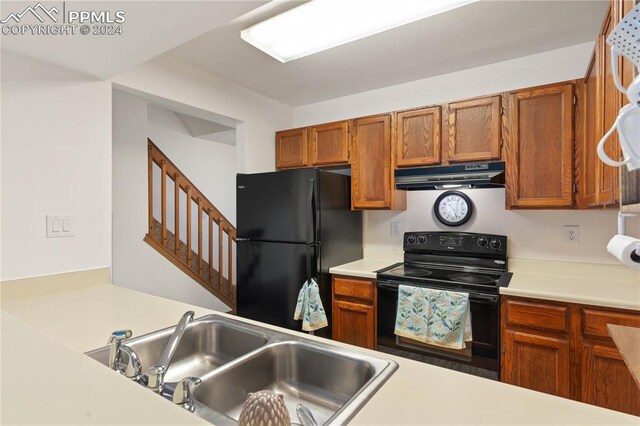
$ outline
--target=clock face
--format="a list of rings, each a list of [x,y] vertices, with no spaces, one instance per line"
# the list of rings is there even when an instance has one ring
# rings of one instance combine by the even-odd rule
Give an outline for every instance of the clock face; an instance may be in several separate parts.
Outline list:
[[[470,218],[472,214],[473,206],[469,197],[464,193],[456,191],[447,191],[439,196],[434,205],[434,212],[438,220],[442,223],[448,226],[459,226],[467,222]]]

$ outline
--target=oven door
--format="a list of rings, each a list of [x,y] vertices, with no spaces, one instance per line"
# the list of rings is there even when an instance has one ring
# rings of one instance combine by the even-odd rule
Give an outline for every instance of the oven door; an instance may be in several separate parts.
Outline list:
[[[445,349],[420,343],[406,339],[400,339],[394,333],[397,305],[399,283],[390,281],[378,280],[377,333],[378,346],[384,346],[396,351],[401,355],[403,351],[453,361],[446,366],[463,371],[469,371],[463,366],[469,366],[499,372],[499,296],[494,294],[488,294],[469,292],[472,333],[473,340],[470,349],[456,350]],[[428,287],[444,290],[448,288],[434,285]],[[406,282],[402,285],[411,285]],[[461,368],[456,368],[457,363]],[[379,349],[385,351],[384,347]]]

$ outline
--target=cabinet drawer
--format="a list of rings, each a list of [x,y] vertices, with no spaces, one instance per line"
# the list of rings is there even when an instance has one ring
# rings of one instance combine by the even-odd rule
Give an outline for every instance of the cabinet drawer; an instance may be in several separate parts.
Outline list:
[[[568,332],[569,318],[569,308],[566,306],[515,300],[506,300],[506,322],[510,324],[553,331]]]
[[[583,335],[587,336],[603,338],[609,338],[607,327],[607,324],[611,324],[635,327],[640,327],[640,314],[614,312],[589,309],[583,309],[582,314],[582,329]]]
[[[342,277],[333,277],[334,297],[339,298],[350,298],[357,299],[371,303],[374,303],[374,281],[372,280],[352,278]]]

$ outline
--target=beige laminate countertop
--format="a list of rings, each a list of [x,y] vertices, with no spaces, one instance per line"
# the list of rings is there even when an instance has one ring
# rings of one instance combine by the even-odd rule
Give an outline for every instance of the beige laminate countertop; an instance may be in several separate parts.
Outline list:
[[[501,294],[599,306],[623,309],[640,310],[640,271],[634,270],[621,265],[607,264],[594,264],[571,262],[562,262],[514,259],[509,259],[509,271],[514,273],[509,285],[500,289]]]
[[[376,271],[392,265],[398,262],[388,259],[364,258],[359,260],[345,264],[330,268],[329,273],[333,274],[375,279],[376,277]]]
[[[621,265],[609,264],[593,264],[574,262],[548,261],[511,258],[509,262],[509,271],[513,273],[509,286],[500,288],[500,294],[582,304],[640,311],[640,272]],[[366,258],[332,268],[328,271],[333,274],[370,278],[376,279],[375,271],[398,262],[392,258]]]
[[[111,331],[125,327],[140,335],[175,324],[184,311],[193,309],[198,317],[216,312],[110,285],[103,285],[64,291],[2,303],[2,338],[1,405],[0,424],[162,424],[203,425],[204,421],[104,367],[84,355],[85,351],[103,346]],[[337,343],[352,350],[395,360],[400,368],[354,418],[352,424],[366,425],[467,424],[540,424],[595,424],[638,425],[639,418],[628,415],[392,356]]]

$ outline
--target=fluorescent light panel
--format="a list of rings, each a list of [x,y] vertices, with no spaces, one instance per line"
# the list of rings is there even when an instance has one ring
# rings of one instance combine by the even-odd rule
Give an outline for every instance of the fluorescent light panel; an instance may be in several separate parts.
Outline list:
[[[456,8],[473,3],[480,0],[313,0],[240,31],[241,38],[255,47],[284,63],[403,25]]]

